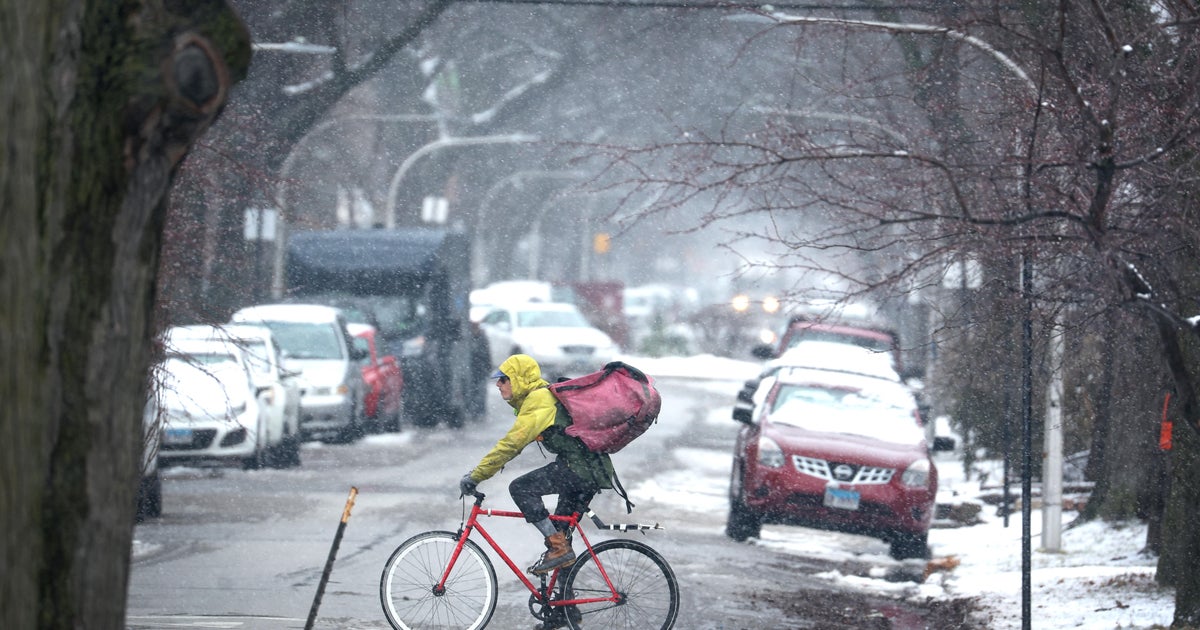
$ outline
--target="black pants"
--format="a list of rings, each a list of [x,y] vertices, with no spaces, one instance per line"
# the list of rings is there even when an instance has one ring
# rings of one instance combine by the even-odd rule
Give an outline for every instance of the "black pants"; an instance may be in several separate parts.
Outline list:
[[[528,522],[536,523],[550,516],[543,501],[544,495],[557,494],[559,499],[554,514],[566,517],[576,512],[584,512],[592,498],[599,492],[598,488],[582,479],[563,462],[557,459],[549,464],[518,477],[511,482],[509,488],[511,497]]]

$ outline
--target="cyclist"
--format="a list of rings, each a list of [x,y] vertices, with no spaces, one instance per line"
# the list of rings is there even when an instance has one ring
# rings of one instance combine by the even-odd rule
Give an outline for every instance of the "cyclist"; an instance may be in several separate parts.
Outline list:
[[[510,483],[509,492],[527,521],[534,525],[545,538],[546,552],[527,570],[534,574],[542,574],[573,564],[576,558],[569,534],[560,530],[550,518],[543,499],[544,495],[557,494],[559,498],[554,514],[565,516],[585,511],[592,498],[602,489],[612,489],[613,467],[608,455],[591,452],[579,439],[563,433],[571,421],[551,393],[536,361],[526,354],[516,354],[507,358],[492,375],[501,396],[515,411],[516,418],[508,431],[459,483],[462,494],[472,494],[478,484],[492,477],[528,445],[535,441],[557,456],[551,463],[520,476]]]

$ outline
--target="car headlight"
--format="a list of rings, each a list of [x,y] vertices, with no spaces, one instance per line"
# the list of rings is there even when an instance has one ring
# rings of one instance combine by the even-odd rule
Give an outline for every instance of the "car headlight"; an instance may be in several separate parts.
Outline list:
[[[758,462],[766,467],[777,468],[784,464],[784,457],[783,452],[779,445],[773,440],[764,436],[760,436],[758,443]]]
[[[901,481],[904,486],[915,488],[922,488],[928,486],[930,475],[930,466],[929,461],[923,459],[914,462],[908,466],[901,476]]]

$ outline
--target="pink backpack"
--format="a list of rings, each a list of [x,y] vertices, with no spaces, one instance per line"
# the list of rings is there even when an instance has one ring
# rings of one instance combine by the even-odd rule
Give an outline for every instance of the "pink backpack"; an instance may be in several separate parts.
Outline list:
[[[565,429],[566,434],[577,437],[592,451],[607,454],[615,453],[644,432],[656,421],[661,407],[661,398],[651,378],[639,370],[620,361],[607,363],[602,370],[579,377],[551,384],[548,388],[571,416],[572,424]]]

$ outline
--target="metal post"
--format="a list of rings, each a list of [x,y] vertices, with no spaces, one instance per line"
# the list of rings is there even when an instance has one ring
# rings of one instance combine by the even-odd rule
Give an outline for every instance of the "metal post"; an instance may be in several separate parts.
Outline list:
[[[356,487],[352,487],[348,498],[337,530],[319,583],[318,588],[305,625],[305,630],[312,630],[323,594],[332,570],[334,559],[349,518],[358,491]]]
[[[1022,263],[1022,293],[1025,309],[1022,333],[1022,457],[1023,461],[1022,476],[1022,630],[1031,630],[1031,538],[1032,450],[1032,304],[1033,297],[1032,262],[1029,253],[1024,253]]]

